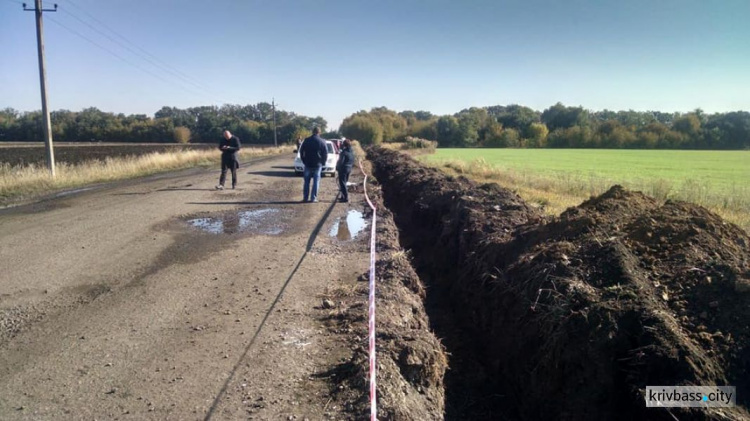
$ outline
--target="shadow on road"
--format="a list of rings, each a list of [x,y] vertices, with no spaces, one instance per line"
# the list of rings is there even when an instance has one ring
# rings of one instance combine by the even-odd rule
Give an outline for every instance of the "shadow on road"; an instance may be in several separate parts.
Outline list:
[[[266,313],[264,317],[241,356],[235,365],[213,402],[204,420],[207,421],[211,419],[221,399],[226,392],[228,386],[231,382],[240,366],[254,344],[269,317],[272,313],[283,294],[285,290],[305,259],[309,251],[311,250],[316,238],[336,205],[336,200],[330,203],[326,212],[316,225],[308,239],[305,251],[293,269]],[[299,202],[290,202],[294,204]]]
[[[296,175],[293,171],[293,169],[285,171],[251,171],[246,174],[252,175],[256,175],[272,177],[276,177],[291,178],[296,177]]]
[[[186,204],[195,205],[294,205],[298,204],[301,205],[306,203],[299,201],[263,201],[261,202],[186,202]]]
[[[160,189],[156,190],[157,192],[174,191],[213,191],[216,189],[212,188],[168,188],[164,189]]]

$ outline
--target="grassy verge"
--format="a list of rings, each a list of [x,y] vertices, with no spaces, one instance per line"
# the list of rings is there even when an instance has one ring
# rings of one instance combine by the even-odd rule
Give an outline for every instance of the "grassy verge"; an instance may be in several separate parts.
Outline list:
[[[699,204],[722,216],[726,220],[736,224],[750,233],[750,187],[737,185],[724,189],[713,188],[709,183],[687,180],[681,183],[659,178],[654,179],[618,180],[592,174],[585,175],[570,173],[547,173],[526,169],[501,168],[482,159],[469,162],[458,159],[454,160],[427,161],[453,175],[463,175],[480,182],[496,182],[501,185],[514,190],[529,203],[539,206],[548,214],[557,215],[569,207],[577,205],[591,196],[601,194],[614,184],[620,184],[630,189],[641,191],[660,200],[675,199]]]
[[[27,166],[18,166],[0,165],[0,204],[5,205],[60,190],[81,187],[86,185],[134,178],[193,167],[215,165],[220,161],[219,151],[190,150],[186,151],[154,153],[135,157],[108,158],[102,161],[90,161],[72,165],[60,163],[56,166],[56,177],[52,179],[46,167],[33,165]],[[293,149],[290,145],[277,148],[245,148],[240,151],[240,160],[283,153],[291,153]]]

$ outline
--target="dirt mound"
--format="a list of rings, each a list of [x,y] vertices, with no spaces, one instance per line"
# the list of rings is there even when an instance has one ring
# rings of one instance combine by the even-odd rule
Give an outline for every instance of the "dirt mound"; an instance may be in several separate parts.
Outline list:
[[[453,341],[447,338],[448,350],[480,364],[484,373],[465,373],[455,386],[448,383],[448,409],[451,405],[451,387],[484,383],[489,385],[485,398],[494,402],[470,409],[463,416],[481,418],[493,410],[515,419],[674,419],[743,419],[748,416],[744,408],[713,410],[645,408],[643,391],[646,385],[736,385],[739,405],[749,405],[745,391],[750,390],[750,292],[750,238],[745,232],[699,206],[678,202],[661,203],[647,196],[616,187],[548,221],[511,192],[494,185],[481,186],[464,179],[454,179],[392,151],[377,149],[368,152],[379,181],[383,184],[386,201],[402,231],[402,242],[413,251],[418,270],[432,294],[439,295],[440,312],[449,312],[456,325]]]
[[[409,420],[442,419],[444,410],[444,390],[443,379],[447,365],[443,346],[430,330],[423,302],[426,290],[399,244],[398,231],[390,213],[384,206],[377,186],[368,186],[368,193],[378,208],[376,280],[377,284],[376,307],[378,384],[378,419]],[[347,394],[342,400],[352,403],[350,411],[358,419],[369,419],[369,386],[368,379],[369,363],[367,346],[368,330],[368,273],[361,275],[360,286],[337,298],[337,315],[329,321],[328,328],[336,332],[347,331],[347,336],[356,338],[353,357],[341,364],[336,373],[341,383],[334,392]],[[367,219],[370,220],[372,212],[368,209]]]

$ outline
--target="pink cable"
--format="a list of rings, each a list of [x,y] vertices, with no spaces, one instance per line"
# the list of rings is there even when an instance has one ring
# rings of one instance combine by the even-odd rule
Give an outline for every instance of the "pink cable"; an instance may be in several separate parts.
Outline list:
[[[375,273],[376,251],[376,208],[368,197],[366,188],[368,176],[364,170],[360,159],[359,166],[364,176],[364,193],[366,200],[373,212],[371,228],[370,255],[369,288],[369,324],[368,328],[369,338],[369,372],[370,394],[370,407],[371,405],[370,417],[371,421],[377,421],[377,406],[376,399],[377,395],[376,386],[376,373],[377,369],[376,365],[375,326]]]

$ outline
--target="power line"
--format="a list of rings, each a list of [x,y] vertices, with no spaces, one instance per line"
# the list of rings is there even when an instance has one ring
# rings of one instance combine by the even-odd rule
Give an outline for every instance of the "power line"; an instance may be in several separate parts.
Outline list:
[[[179,78],[198,89],[208,92],[205,88],[193,82],[182,77],[170,69],[160,65],[153,60],[136,51],[90,24],[77,16],[63,9],[60,10],[69,15],[94,31],[127,50],[136,56],[148,62],[155,67],[161,67],[165,71]]]
[[[174,81],[164,78],[158,74],[131,62],[116,53],[94,41],[75,30],[50,17],[48,19],[52,22],[97,47],[101,49],[125,63],[162,81],[166,83],[175,84]],[[192,94],[204,96],[202,93],[194,91],[183,86],[177,86],[181,89],[185,89],[191,92]]]
[[[165,71],[202,90],[210,95],[214,95],[216,89],[213,89],[199,80],[183,72],[131,41],[126,37],[114,30],[111,26],[99,19],[71,0],[66,0],[70,5],[79,10],[102,28],[133,47],[131,48],[114,39],[100,30],[94,27],[80,18],[67,11],[63,11],[69,14],[86,25],[139,57],[154,66],[159,67]],[[133,51],[134,47],[138,51]],[[225,101],[216,101],[220,103]]]
[[[79,6],[71,0],[67,0],[73,7],[81,11],[108,31],[132,46],[147,56],[158,62],[165,67],[170,69],[190,82],[198,84],[204,89],[210,90],[209,87],[203,84],[197,79],[193,78],[167,63],[163,62],[160,58],[150,53],[136,44],[130,41],[125,37],[113,29],[107,24],[94,16],[85,9]]]

